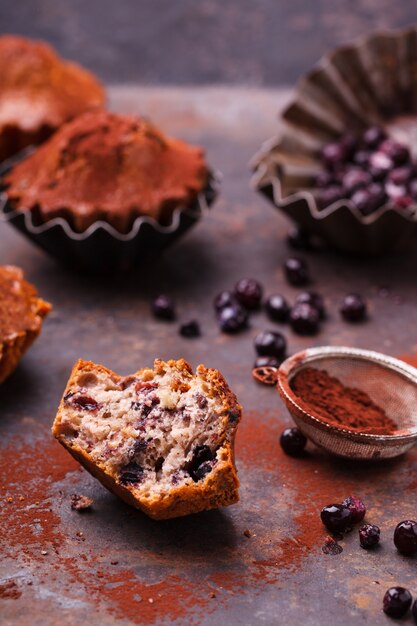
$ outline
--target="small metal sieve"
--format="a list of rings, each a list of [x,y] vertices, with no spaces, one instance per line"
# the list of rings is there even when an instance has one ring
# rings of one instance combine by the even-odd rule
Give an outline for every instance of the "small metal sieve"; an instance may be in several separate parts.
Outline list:
[[[305,435],[318,446],[336,455],[347,458],[362,459],[392,458],[401,455],[417,442],[417,370],[399,360],[377,352],[345,347],[319,347],[305,350],[296,354],[284,361],[277,372],[278,390],[296,424]],[[398,432],[390,435],[381,435],[362,433],[330,425],[323,421],[317,413],[309,413],[299,406],[298,398],[291,388],[291,381],[297,372],[306,367],[326,370],[328,374],[337,378],[346,386],[356,387],[367,393],[375,403],[383,407],[387,414],[398,426]]]

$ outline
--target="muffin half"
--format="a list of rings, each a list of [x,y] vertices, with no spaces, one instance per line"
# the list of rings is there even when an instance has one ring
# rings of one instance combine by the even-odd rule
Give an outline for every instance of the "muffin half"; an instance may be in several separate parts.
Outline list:
[[[195,374],[185,361],[155,361],[154,369],[142,369],[132,376],[120,377],[104,367],[80,360],[74,367],[53,425],[52,432],[59,442],[105,486],[128,503],[141,510],[154,519],[172,518],[232,504],[238,501],[238,481],[235,468],[233,447],[236,428],[241,416],[241,408],[221,374],[216,370],[199,366]]]
[[[0,384],[14,371],[23,355],[40,333],[43,319],[51,310],[51,305],[38,297],[35,287],[24,280],[22,269],[11,266],[0,266]]]

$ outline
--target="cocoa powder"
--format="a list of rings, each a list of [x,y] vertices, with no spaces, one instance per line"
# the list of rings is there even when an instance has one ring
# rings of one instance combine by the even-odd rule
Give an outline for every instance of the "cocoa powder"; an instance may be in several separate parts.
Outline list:
[[[383,409],[371,400],[368,394],[358,388],[345,386],[340,380],[331,376],[324,370],[307,367],[299,371],[291,382],[291,388],[298,397],[302,408],[332,426],[346,428],[353,431],[371,434],[389,435],[397,431],[398,427],[393,420],[389,418]]]

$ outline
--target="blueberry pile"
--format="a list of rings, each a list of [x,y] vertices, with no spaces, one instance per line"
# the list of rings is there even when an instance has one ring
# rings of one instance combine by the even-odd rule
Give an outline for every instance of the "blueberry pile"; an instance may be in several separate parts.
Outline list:
[[[412,160],[409,149],[404,145],[388,137],[380,127],[370,127],[358,138],[345,134],[340,140],[324,145],[321,156],[325,168],[316,176],[314,184],[317,189],[317,203],[319,208],[323,209],[340,200],[349,198],[363,216],[368,216],[384,205],[403,210],[411,214],[417,201],[417,164]]]

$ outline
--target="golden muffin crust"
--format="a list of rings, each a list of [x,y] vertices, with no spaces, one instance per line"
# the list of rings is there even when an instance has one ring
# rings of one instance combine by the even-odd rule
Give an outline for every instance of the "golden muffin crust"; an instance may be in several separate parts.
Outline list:
[[[59,57],[51,46],[44,42],[27,39],[19,36],[7,35],[0,37],[0,161],[11,156],[28,145],[42,142],[64,123],[89,109],[103,106],[105,102],[104,88],[92,74],[77,64],[66,61]]]
[[[83,232],[98,220],[104,220],[121,233],[128,232],[137,216],[150,216],[162,224],[170,224],[175,207],[190,207],[206,185],[209,174],[202,150],[175,139],[168,138],[147,121],[137,117],[100,111],[86,113],[64,126],[33,154],[17,165],[5,179],[9,199],[19,208],[32,210],[36,220],[42,223],[57,217],[64,217],[77,232]]]
[[[36,288],[25,280],[21,269],[11,266],[0,266],[0,383],[4,381],[13,371],[24,353],[40,333],[43,319],[52,309],[51,305],[38,297]]]

